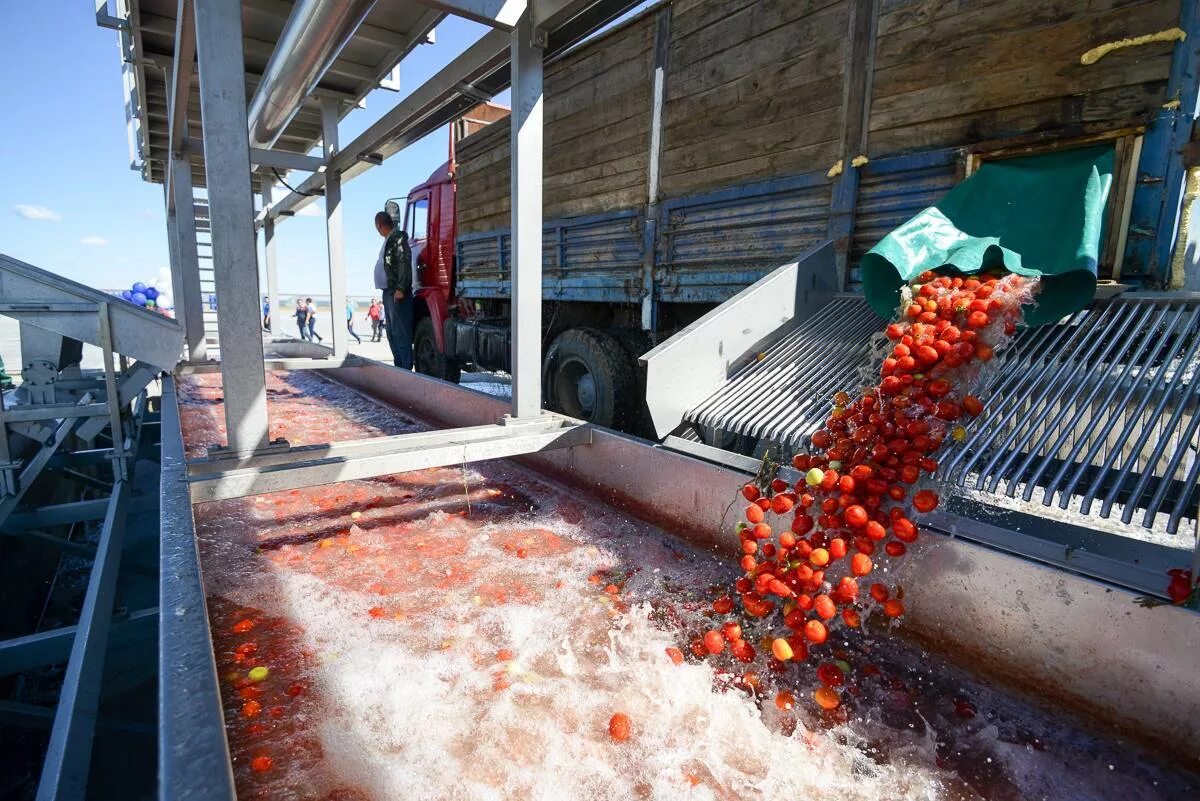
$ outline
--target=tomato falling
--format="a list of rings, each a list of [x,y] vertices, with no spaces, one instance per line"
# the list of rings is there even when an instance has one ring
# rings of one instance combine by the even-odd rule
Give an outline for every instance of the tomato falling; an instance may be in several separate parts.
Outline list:
[[[1038,286],[1018,275],[952,276],[926,272],[904,291],[898,319],[887,326],[878,382],[854,396],[845,391],[834,394],[831,414],[811,437],[811,451],[796,455],[791,462],[802,478],[792,487],[776,477],[769,485],[746,484],[740,493],[748,505],[738,529],[743,575],[712,606],[717,615],[734,614],[740,601],[744,624],[770,644],[772,671],[819,653],[838,627],[859,628],[866,613],[877,610],[890,620],[904,615],[903,591],[878,581],[858,583],[877,574],[880,558],[902,558],[919,536],[916,518],[938,508],[938,492],[920,484],[939,467],[935,455],[944,443],[965,440],[964,424],[984,413],[984,403],[972,393],[981,369],[1015,334],[1023,304],[1028,302]],[[827,662],[817,673],[822,683],[812,698],[827,713],[843,703],[836,689],[844,679],[841,670]],[[736,641],[712,629],[692,649],[700,657],[721,654],[728,638],[733,655],[744,662],[747,648],[739,627]],[[1176,594],[1183,595],[1183,579],[1176,579]]]

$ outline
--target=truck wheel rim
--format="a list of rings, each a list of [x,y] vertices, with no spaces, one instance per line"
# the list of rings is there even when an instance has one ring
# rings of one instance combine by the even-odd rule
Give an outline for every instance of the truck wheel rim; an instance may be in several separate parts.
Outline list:
[[[561,407],[564,413],[585,419],[590,419],[594,412],[596,404],[596,389],[595,380],[585,364],[580,360],[571,357],[560,365],[555,376],[555,390]]]

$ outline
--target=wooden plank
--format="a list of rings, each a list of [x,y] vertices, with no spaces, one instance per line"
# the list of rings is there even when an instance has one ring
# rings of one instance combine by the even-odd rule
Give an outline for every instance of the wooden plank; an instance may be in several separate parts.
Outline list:
[[[830,45],[839,52],[843,47],[848,8],[844,2],[823,9],[811,16],[770,32],[750,42],[725,49],[709,58],[680,69],[674,67],[683,43],[677,40],[673,43],[670,56],[672,65],[668,97],[672,98],[701,92],[719,87],[774,63],[794,61],[824,47],[827,52]]]
[[[1083,134],[1145,122],[1165,101],[1166,81],[1158,81],[1128,86],[1122,86],[1068,97],[1056,98],[976,113],[957,115],[924,123],[887,130],[871,129],[868,154],[873,158],[901,152],[967,144],[994,139],[1003,139],[1035,131],[1058,131],[1065,135]]]
[[[677,87],[673,75],[668,89],[666,112],[671,122],[700,118],[716,108],[723,114],[735,114],[744,119],[757,119],[762,112],[773,113],[784,104],[784,97],[794,92],[786,102],[802,104],[789,109],[792,113],[809,108],[808,103],[835,102],[840,98],[840,82],[832,80],[843,74],[845,45],[841,40],[826,40],[796,59],[788,61],[781,60],[715,88],[703,90],[695,86]]]
[[[724,16],[707,27],[690,34],[672,33],[672,66],[681,70],[695,63],[708,60],[730,48],[738,48],[748,42],[761,41],[767,34],[785,27],[791,27],[813,17],[819,12],[834,6],[845,4],[846,0],[764,0]]]
[[[840,108],[834,107],[795,119],[786,119],[754,127],[731,127],[701,146],[696,146],[670,141],[664,154],[664,170],[673,173],[691,169],[698,169],[784,150],[801,148],[820,143],[829,142],[836,153],[841,129]],[[795,173],[817,169],[820,165],[800,165],[789,171]]]
[[[880,17],[879,36],[888,41],[880,43],[879,63],[889,65],[895,61],[902,61],[913,53],[929,53],[941,48],[962,49],[959,40],[970,42],[972,47],[987,46],[992,37],[1000,37],[1008,33],[1028,31],[1119,8],[1154,3],[1160,6],[1173,4],[1178,17],[1178,0],[1043,0],[1033,6],[1025,0],[1003,0],[989,3],[969,2],[925,2],[917,14],[908,18],[885,12]]]
[[[730,136],[744,137],[745,132],[768,125],[790,125],[798,143],[804,143],[805,136],[809,134],[803,124],[804,116],[840,109],[841,99],[840,83],[833,83],[827,78],[814,83],[802,85],[788,92],[777,95],[770,99],[749,99],[730,105],[691,110],[686,105],[669,105],[666,117],[666,146],[673,149],[684,147],[705,147],[718,144]],[[808,138],[809,142],[823,140],[826,136],[823,130],[817,138]]]
[[[663,193],[667,198],[694,193],[721,186],[807,172],[832,162],[836,158],[837,141],[832,140],[797,149],[779,150],[767,154],[703,168],[668,172],[669,166],[664,157]]]
[[[990,78],[998,73],[1035,63],[1043,66],[1048,78],[1056,79],[1065,71],[1084,76],[1123,70],[1126,65],[1119,59],[1104,59],[1091,66],[1079,64],[1079,55],[1098,44],[1120,38],[1146,24],[1153,26],[1172,24],[1156,19],[1143,20],[1139,15],[1141,7],[1079,18],[1058,25],[980,39],[970,34],[959,37],[962,44],[953,51],[919,49],[919,58],[911,56],[890,66],[878,62],[875,80],[876,97],[889,97],[941,85],[961,78],[965,63],[973,75]],[[1154,57],[1156,51],[1170,53],[1169,42],[1165,48],[1159,44],[1124,53],[1137,59]],[[886,40],[880,39],[881,49]]]
[[[1042,64],[1032,63],[1020,68],[985,76],[967,76],[955,82],[894,96],[873,99],[870,131],[902,127],[967,113],[977,113],[1027,103],[1079,94],[1086,94],[1126,85],[1147,83],[1166,78],[1169,60],[1162,52],[1158,58],[1145,57],[1121,59],[1114,53],[1108,57],[1123,61],[1123,69],[1086,74],[1074,69],[1065,69],[1054,75]]]

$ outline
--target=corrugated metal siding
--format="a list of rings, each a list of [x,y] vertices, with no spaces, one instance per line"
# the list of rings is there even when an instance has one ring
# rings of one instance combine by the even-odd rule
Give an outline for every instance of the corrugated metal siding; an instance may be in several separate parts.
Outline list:
[[[850,254],[849,289],[861,292],[861,279],[858,265],[863,255],[891,231],[925,208],[933,204],[958,182],[960,152],[955,148],[870,161],[861,168]]]
[[[548,221],[543,228],[543,294],[548,299],[585,301],[632,302],[640,301],[643,248],[640,211],[628,210],[611,214]],[[508,228],[502,230],[460,236],[457,244],[458,291],[469,298],[507,298],[510,293],[511,271],[511,238]]]
[[[810,174],[738,187],[720,192],[673,199],[663,204],[656,271],[657,299],[669,302],[720,303],[775,268],[800,255],[827,237],[831,185],[823,175]]]

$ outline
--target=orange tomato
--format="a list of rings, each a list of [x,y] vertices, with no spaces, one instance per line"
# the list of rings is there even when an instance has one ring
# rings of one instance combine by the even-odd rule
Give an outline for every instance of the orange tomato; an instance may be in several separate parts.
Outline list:
[[[621,712],[617,712],[610,718],[608,729],[611,739],[617,742],[623,742],[629,739],[631,732],[631,721],[628,715]]]

